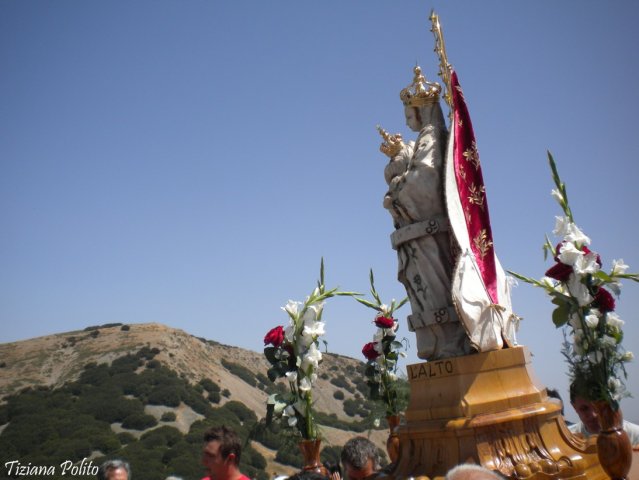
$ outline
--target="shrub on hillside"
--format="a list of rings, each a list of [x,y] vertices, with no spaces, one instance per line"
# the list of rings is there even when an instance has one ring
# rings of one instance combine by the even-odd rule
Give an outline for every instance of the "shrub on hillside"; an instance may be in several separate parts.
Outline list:
[[[176,416],[175,412],[171,411],[166,411],[168,412],[164,412],[161,417],[161,421],[168,422],[172,422],[176,420]]]
[[[216,392],[220,392],[220,387],[217,383],[212,380],[208,378],[202,378],[199,383],[207,392],[211,393]]]
[[[247,423],[245,422],[254,423],[257,421],[257,417],[254,411],[245,406],[244,404],[238,401],[228,401],[220,410],[227,410],[233,413],[241,423]]]
[[[157,420],[151,415],[146,414],[142,413],[138,413],[126,417],[122,423],[122,428],[128,429],[139,430],[144,430],[151,427],[157,425]]]
[[[247,368],[239,364],[222,359],[221,362],[224,367],[230,372],[251,386],[256,387],[257,385],[257,381],[253,372]]]
[[[344,400],[345,396],[343,391],[339,390],[337,390],[333,393],[333,397],[338,400]]]
[[[333,377],[330,381],[330,383],[340,388],[342,388],[346,390],[351,393],[354,393],[354,390],[350,383],[349,383],[343,375],[339,375],[338,377]]]
[[[181,441],[183,437],[182,433],[174,427],[168,426],[162,426],[152,430],[143,434],[140,438],[140,442],[146,446],[151,448],[160,447],[171,447]]]
[[[156,388],[148,395],[147,404],[154,405],[162,405],[170,407],[179,407],[181,400],[180,389],[176,388],[173,386],[161,386]]]

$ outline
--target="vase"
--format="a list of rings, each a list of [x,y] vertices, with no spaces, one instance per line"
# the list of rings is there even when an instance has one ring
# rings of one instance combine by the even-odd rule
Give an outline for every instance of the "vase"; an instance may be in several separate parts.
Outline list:
[[[323,475],[328,476],[328,471],[323,465],[320,460],[321,440],[319,439],[312,439],[310,440],[300,440],[299,446],[302,453],[303,461],[302,472],[310,471],[322,474]]]
[[[399,435],[397,431],[398,427],[400,423],[400,415],[391,415],[387,417],[389,429],[389,436],[386,443],[386,447],[389,458],[391,463],[395,463],[399,459],[400,442]]]
[[[614,410],[608,402],[600,401],[594,403],[601,429],[597,438],[597,445],[599,462],[604,470],[612,480],[621,480],[626,478],[630,469],[632,460],[632,449],[629,438],[623,427],[622,413],[620,409]]]

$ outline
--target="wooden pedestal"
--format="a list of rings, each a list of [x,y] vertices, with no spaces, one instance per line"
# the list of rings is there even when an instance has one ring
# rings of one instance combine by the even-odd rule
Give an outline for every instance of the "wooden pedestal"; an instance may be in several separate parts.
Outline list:
[[[497,351],[409,365],[408,374],[411,391],[410,403],[405,414],[406,423],[399,428],[400,456],[389,476],[396,478],[443,476],[451,468],[461,463],[476,463],[514,479],[538,480],[547,479],[607,479],[598,462],[596,446],[593,441],[589,443],[571,434],[565,424],[557,402],[548,398],[545,388],[537,380],[532,370],[529,353],[524,346]]]

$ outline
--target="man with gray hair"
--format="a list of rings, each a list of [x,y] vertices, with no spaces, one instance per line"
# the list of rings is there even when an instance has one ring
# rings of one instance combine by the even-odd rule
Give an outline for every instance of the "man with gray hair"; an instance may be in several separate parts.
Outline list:
[[[106,460],[98,469],[97,478],[99,480],[131,480],[131,470],[130,466],[126,461],[118,459]]]
[[[479,465],[473,464],[462,464],[455,467],[448,472],[445,477],[445,480],[503,480],[503,477],[493,471]]]
[[[345,444],[341,453],[341,460],[346,476],[347,480],[363,480],[377,472],[379,469],[379,457],[377,448],[371,441],[364,437],[359,436],[351,439]]]

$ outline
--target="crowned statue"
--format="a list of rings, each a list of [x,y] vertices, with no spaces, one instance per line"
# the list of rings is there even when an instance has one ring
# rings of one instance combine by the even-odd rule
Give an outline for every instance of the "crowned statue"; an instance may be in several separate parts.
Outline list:
[[[516,342],[514,334],[517,318],[512,312],[508,282],[494,252],[483,179],[472,128],[459,84],[450,87],[445,97],[451,99],[451,134],[447,129],[440,102],[441,85],[427,81],[420,67],[415,66],[413,82],[400,92],[407,126],[418,135],[415,141],[404,143],[400,134],[390,134],[378,127],[384,141],[379,149],[391,159],[383,172],[389,188],[382,203],[391,215],[395,229],[391,236],[392,247],[398,252],[398,278],[406,288],[412,311],[408,318],[409,330],[416,332],[418,356],[423,359],[434,360],[499,349],[506,345],[513,346]],[[451,81],[456,82],[454,71]]]

